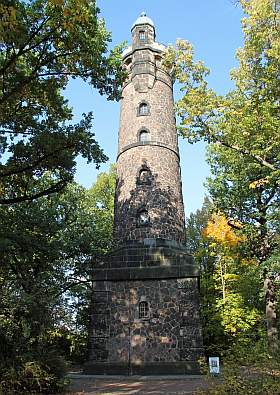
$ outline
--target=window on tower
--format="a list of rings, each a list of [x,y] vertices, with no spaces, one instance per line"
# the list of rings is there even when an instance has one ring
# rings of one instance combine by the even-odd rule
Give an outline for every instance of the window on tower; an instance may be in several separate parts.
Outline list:
[[[151,185],[152,177],[151,171],[148,166],[144,165],[143,164],[140,170],[139,170],[137,179],[136,180],[136,184],[139,185]]]
[[[144,31],[139,31],[139,40],[141,41],[145,41],[146,39],[146,32]]]
[[[150,218],[147,210],[146,209],[142,209],[138,212],[137,219],[137,225],[138,227],[149,226],[150,224]]]
[[[139,134],[139,141],[142,142],[148,142],[150,140],[150,136],[148,131],[146,130],[141,130]]]
[[[149,172],[147,169],[142,169],[139,174],[139,180],[143,185],[143,183],[147,183],[149,180],[150,173]]]
[[[144,102],[140,103],[140,104],[138,108],[138,115],[143,116],[149,115],[149,107],[147,103]]]
[[[149,306],[148,302],[144,301],[141,301],[139,304],[139,319],[142,319],[149,318]]]

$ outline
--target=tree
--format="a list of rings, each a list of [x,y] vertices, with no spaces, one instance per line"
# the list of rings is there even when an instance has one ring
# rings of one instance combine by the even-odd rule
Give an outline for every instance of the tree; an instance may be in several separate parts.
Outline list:
[[[267,332],[270,350],[277,350],[277,333],[275,280],[280,270],[275,261],[273,265],[269,264],[271,256],[276,256],[279,250],[276,219],[279,214],[278,208],[279,194],[279,155],[280,149],[279,128],[280,124],[279,109],[279,37],[280,33],[279,16],[279,2],[272,0],[241,0],[240,2],[246,15],[242,22],[244,34],[244,47],[236,52],[240,67],[231,74],[236,86],[234,90],[223,96],[217,94],[208,87],[206,80],[209,70],[200,62],[195,62],[192,46],[187,42],[179,41],[176,49],[170,47],[166,57],[166,65],[170,67],[175,64],[174,75],[182,85],[183,97],[177,104],[177,113],[181,118],[180,133],[191,142],[203,140],[209,143],[208,159],[210,163],[213,179],[209,181],[209,190],[215,206],[224,213],[234,228],[237,221],[241,222],[248,241],[248,254],[257,259],[258,265],[262,268],[266,306]]]
[[[276,280],[280,269],[279,264],[270,262],[270,258],[279,251],[279,226],[277,220],[279,213],[278,203],[279,199],[276,186],[270,183],[263,184],[254,182],[257,179],[264,179],[267,173],[261,165],[250,161],[247,156],[237,158],[232,150],[220,147],[212,146],[209,155],[209,161],[213,176],[208,181],[208,189],[217,207],[227,216],[229,225],[234,228],[239,228],[246,238],[246,254],[248,258],[256,259],[262,274],[264,285],[266,318],[267,332],[271,351],[277,348],[276,290]]]
[[[204,343],[205,350],[207,355],[232,353],[236,344],[242,344],[242,348],[257,340],[262,327],[260,317],[261,305],[259,296],[260,284],[258,269],[255,261],[246,257],[246,241],[243,235],[238,235],[232,228],[223,214],[217,213],[213,204],[206,198],[201,209],[190,215],[186,222],[187,249],[193,254],[196,261],[200,266],[200,301]]]
[[[237,155],[247,156],[251,160],[259,164],[267,170],[271,183],[279,177],[279,148],[280,143],[278,134],[279,126],[279,72],[280,68],[279,59],[279,36],[280,32],[279,17],[279,4],[277,0],[241,0],[240,2],[247,17],[242,20],[244,36],[244,47],[236,52],[239,63],[239,68],[230,74],[236,85],[236,89],[224,96],[219,95],[209,88],[206,80],[209,70],[203,63],[194,61],[194,52],[191,44],[182,40],[178,40],[176,48],[170,47],[166,57],[166,65],[173,68],[174,76],[182,85],[181,90],[184,96],[176,104],[177,112],[181,119],[179,130],[184,137],[188,138],[190,142],[202,140],[229,148]]]
[[[108,174],[101,174],[93,187],[88,191],[76,184],[69,184],[62,193],[47,197],[43,196],[31,202],[26,202],[0,207],[1,228],[0,235],[0,309],[1,313],[0,332],[1,353],[0,360],[0,375],[5,378],[0,385],[0,391],[6,392],[14,390],[21,392],[33,389],[39,390],[38,386],[44,387],[46,391],[56,390],[62,372],[59,368],[61,364],[60,354],[73,358],[73,353],[78,358],[84,358],[86,349],[88,317],[88,307],[90,302],[93,265],[109,250],[112,240],[112,202],[114,198],[115,173],[113,167]],[[71,353],[70,348],[78,345]]]
[[[121,66],[120,46],[106,55],[110,34],[106,30],[104,21],[98,18],[98,9],[94,1],[80,0],[31,0],[27,1],[5,0],[0,5],[1,24],[0,29],[1,46],[0,63],[0,139],[2,160],[0,166],[0,204],[9,204],[32,200],[61,190],[72,180],[76,165],[75,158],[80,154],[89,162],[93,161],[97,166],[107,159],[95,139],[92,130],[92,113],[86,114],[77,125],[70,124],[73,114],[62,94],[67,84],[69,78],[80,78],[84,81],[88,82],[102,94],[107,94],[109,99],[119,99],[120,89],[123,74]],[[41,178],[47,174],[49,183],[41,182]]]

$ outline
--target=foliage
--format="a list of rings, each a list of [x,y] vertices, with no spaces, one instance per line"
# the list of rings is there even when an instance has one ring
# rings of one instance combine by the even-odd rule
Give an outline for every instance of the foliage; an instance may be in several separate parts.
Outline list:
[[[76,164],[75,158],[80,155],[98,166],[107,159],[95,139],[92,130],[92,113],[85,114],[80,122],[74,125],[70,123],[73,116],[71,109],[62,94],[67,85],[69,78],[80,78],[113,100],[120,97],[120,87],[123,76],[121,65],[121,47],[113,49],[109,55],[107,48],[110,37],[103,20],[98,18],[98,9],[94,1],[81,0],[77,1],[71,0],[62,1],[56,0],[32,0],[26,1],[6,0],[0,4],[1,23],[0,30],[1,45],[0,64],[0,78],[1,82],[0,99],[0,152],[1,156],[0,173],[0,204],[8,204],[29,201],[62,190],[73,178]],[[48,183],[40,181],[44,175],[48,175]]]
[[[207,199],[204,203],[203,207],[190,217],[187,221],[187,245],[192,246],[190,250],[200,265],[201,275],[201,315],[206,355],[224,355],[227,349],[233,350],[237,343],[246,347],[263,336],[263,322],[261,317],[262,303],[260,298],[261,280],[257,264],[254,260],[248,258],[246,254],[246,238],[240,234],[240,230],[236,231],[228,224],[228,220],[220,213],[215,213],[213,204]]]
[[[112,226],[112,213],[106,205],[113,199],[115,172],[113,168],[108,175],[101,174],[96,184],[88,191],[75,184],[70,184],[63,193],[47,197],[41,197],[36,200],[0,208],[1,227],[0,238],[1,251],[0,282],[0,309],[1,313],[0,326],[0,374],[3,389],[20,388],[23,393],[30,384],[29,390],[49,391],[59,384],[64,372],[60,368],[61,353],[68,360],[74,359],[80,362],[84,359],[87,342],[88,309],[90,298],[93,265],[107,252],[111,242]],[[109,198],[101,185],[113,187],[107,190],[113,195]],[[102,207],[97,203],[105,202]]]
[[[246,348],[242,345],[236,345],[234,349],[230,351],[225,358],[221,371],[221,376],[219,379],[209,376],[209,389],[205,391],[197,391],[196,395],[218,395],[223,394],[238,395],[257,394],[261,395],[278,394],[280,386],[280,367],[279,360],[271,359],[271,356],[267,352],[267,345],[263,341],[259,341],[254,344],[254,347]]]
[[[14,367],[12,366],[4,372],[0,384],[0,393],[13,394],[17,393],[24,394],[33,394],[44,393],[48,394],[61,392],[67,383],[67,381],[64,377],[66,371],[64,361],[56,357],[50,364],[50,361],[44,362],[31,361],[23,362],[21,366]]]
[[[279,178],[279,114],[278,109],[279,87],[279,35],[280,31],[279,18],[279,4],[274,0],[241,0],[241,4],[247,17],[242,20],[245,42],[243,48],[237,51],[237,57],[239,61],[239,68],[232,72],[232,78],[236,84],[236,89],[224,96],[218,95],[208,86],[206,78],[209,71],[202,62],[194,60],[194,52],[191,44],[182,40],[178,40],[176,48],[170,47],[166,56],[166,65],[173,68],[174,75],[182,86],[183,97],[176,103],[177,112],[181,119],[180,130],[181,134],[192,142],[202,139],[231,149],[235,154],[247,157],[249,161],[258,164],[266,170],[267,174],[258,179],[273,183]]]
[[[240,229],[244,240],[242,253],[248,262],[255,261],[260,269],[259,273],[263,281],[267,329],[270,348],[276,350],[277,344],[276,294],[278,270],[272,270],[270,257],[279,255],[279,155],[280,149],[279,128],[280,124],[279,109],[279,38],[280,34],[279,13],[279,3],[274,0],[241,0],[240,3],[246,16],[242,21],[244,36],[244,46],[236,52],[240,66],[230,74],[235,83],[235,89],[225,95],[219,95],[209,88],[206,79],[209,71],[202,62],[195,62],[192,46],[186,41],[178,41],[177,48],[169,47],[165,60],[167,67],[173,67],[174,75],[182,85],[183,96],[177,103],[177,112],[181,119],[180,133],[191,142],[203,140],[209,143],[208,155],[212,176],[208,181],[208,189],[216,209],[225,215],[230,226],[235,229]],[[242,274],[234,269],[237,256],[227,257],[223,247],[221,252],[215,251],[219,259],[223,293],[223,299],[226,300],[226,277],[230,277]],[[273,268],[280,266],[273,260]]]

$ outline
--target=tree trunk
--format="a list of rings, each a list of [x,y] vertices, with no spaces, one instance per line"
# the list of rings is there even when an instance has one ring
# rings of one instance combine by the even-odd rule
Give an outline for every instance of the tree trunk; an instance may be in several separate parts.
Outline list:
[[[273,277],[265,276],[264,281],[265,303],[266,318],[267,330],[268,348],[270,353],[275,354],[278,350],[278,332],[277,328],[276,305],[276,288],[274,284]]]

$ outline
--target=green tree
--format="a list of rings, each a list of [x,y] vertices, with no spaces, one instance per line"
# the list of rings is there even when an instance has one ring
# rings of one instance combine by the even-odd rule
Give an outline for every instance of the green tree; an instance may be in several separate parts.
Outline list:
[[[80,154],[89,162],[93,161],[98,165],[107,159],[95,139],[92,130],[92,113],[86,114],[78,124],[71,124],[72,112],[63,96],[63,92],[69,79],[78,77],[98,89],[101,94],[106,94],[109,99],[118,99],[120,95],[120,88],[123,75],[121,64],[120,47],[115,49],[108,55],[108,44],[111,36],[107,31],[103,20],[98,18],[98,9],[94,1],[80,0],[31,0],[27,1],[5,0],[0,3],[0,38],[1,42],[0,65],[0,152],[1,156],[0,173],[0,204],[8,204],[29,201],[61,190],[72,180],[76,165],[75,158]],[[45,173],[49,176],[49,182],[40,182]]]
[[[244,237],[236,234],[223,215],[215,213],[215,206],[206,198],[201,209],[190,215],[186,222],[186,232],[187,246],[200,266],[200,300],[202,325],[205,350],[207,355],[219,354],[224,355],[228,352],[232,353],[237,344],[247,345],[259,339],[262,327],[260,317],[261,306],[259,294],[261,284],[258,269],[255,261],[246,257],[246,241]]]
[[[58,368],[62,364],[59,355],[63,354],[67,358],[80,360],[85,357],[88,325],[89,319],[88,308],[90,303],[92,274],[93,267],[110,248],[112,241],[112,215],[115,178],[115,171],[112,167],[109,174],[101,174],[96,183],[89,191],[75,184],[69,184],[62,193],[46,197],[41,197],[31,202],[24,202],[1,207],[0,257],[1,261],[0,270],[0,339],[1,345],[0,370],[2,390],[7,392],[11,388],[18,391],[45,390],[56,389],[62,372]],[[25,380],[30,383],[30,387],[24,388]],[[34,378],[34,387],[32,381],[28,375]],[[38,378],[36,372],[42,373]]]
[[[240,2],[247,17],[242,20],[244,36],[244,47],[237,51],[237,58],[239,62],[239,68],[231,72],[231,77],[236,85],[236,89],[223,96],[217,94],[208,86],[206,78],[210,71],[201,61],[195,62],[192,45],[186,41],[178,40],[176,48],[170,47],[166,57],[166,65],[173,68],[174,76],[182,85],[181,89],[183,96],[177,103],[177,112],[181,119],[179,130],[184,137],[188,138],[191,143],[200,140],[214,143],[231,149],[236,155],[247,156],[249,160],[253,161],[266,168],[268,180],[272,182],[279,177],[279,147],[280,143],[278,131],[279,127],[279,72],[280,68],[279,59],[280,48],[279,39],[280,30],[279,19],[279,2],[275,0],[241,0]]]
[[[170,47],[166,57],[166,65],[170,67],[174,66],[174,75],[182,85],[183,98],[177,102],[177,112],[181,119],[180,133],[191,142],[202,140],[211,143],[208,155],[213,177],[209,182],[209,190],[215,206],[224,212],[233,227],[236,220],[243,224],[242,230],[246,235],[248,242],[248,255],[256,258],[262,269],[266,307],[267,332],[270,350],[277,350],[276,287],[275,278],[280,269],[274,259],[272,267],[270,257],[276,256],[279,249],[277,237],[277,227],[279,192],[279,155],[280,149],[279,128],[280,124],[279,109],[279,61],[280,45],[279,2],[272,0],[240,0],[241,5],[246,16],[242,21],[244,36],[244,47],[237,52],[239,67],[230,74],[236,85],[234,90],[223,96],[217,94],[209,88],[206,80],[209,70],[200,62],[195,62],[192,46],[187,42],[179,41],[176,49]]]
[[[194,257],[196,264],[198,264],[200,269],[200,314],[203,331],[203,340],[206,354],[209,355],[219,352],[226,342],[225,337],[221,323],[221,318],[217,309],[216,303],[217,295],[214,278],[215,264],[215,256],[210,249],[211,241],[204,236],[203,233],[211,216],[213,206],[208,198],[205,198],[202,208],[191,214],[186,220],[186,246],[188,250]]]

